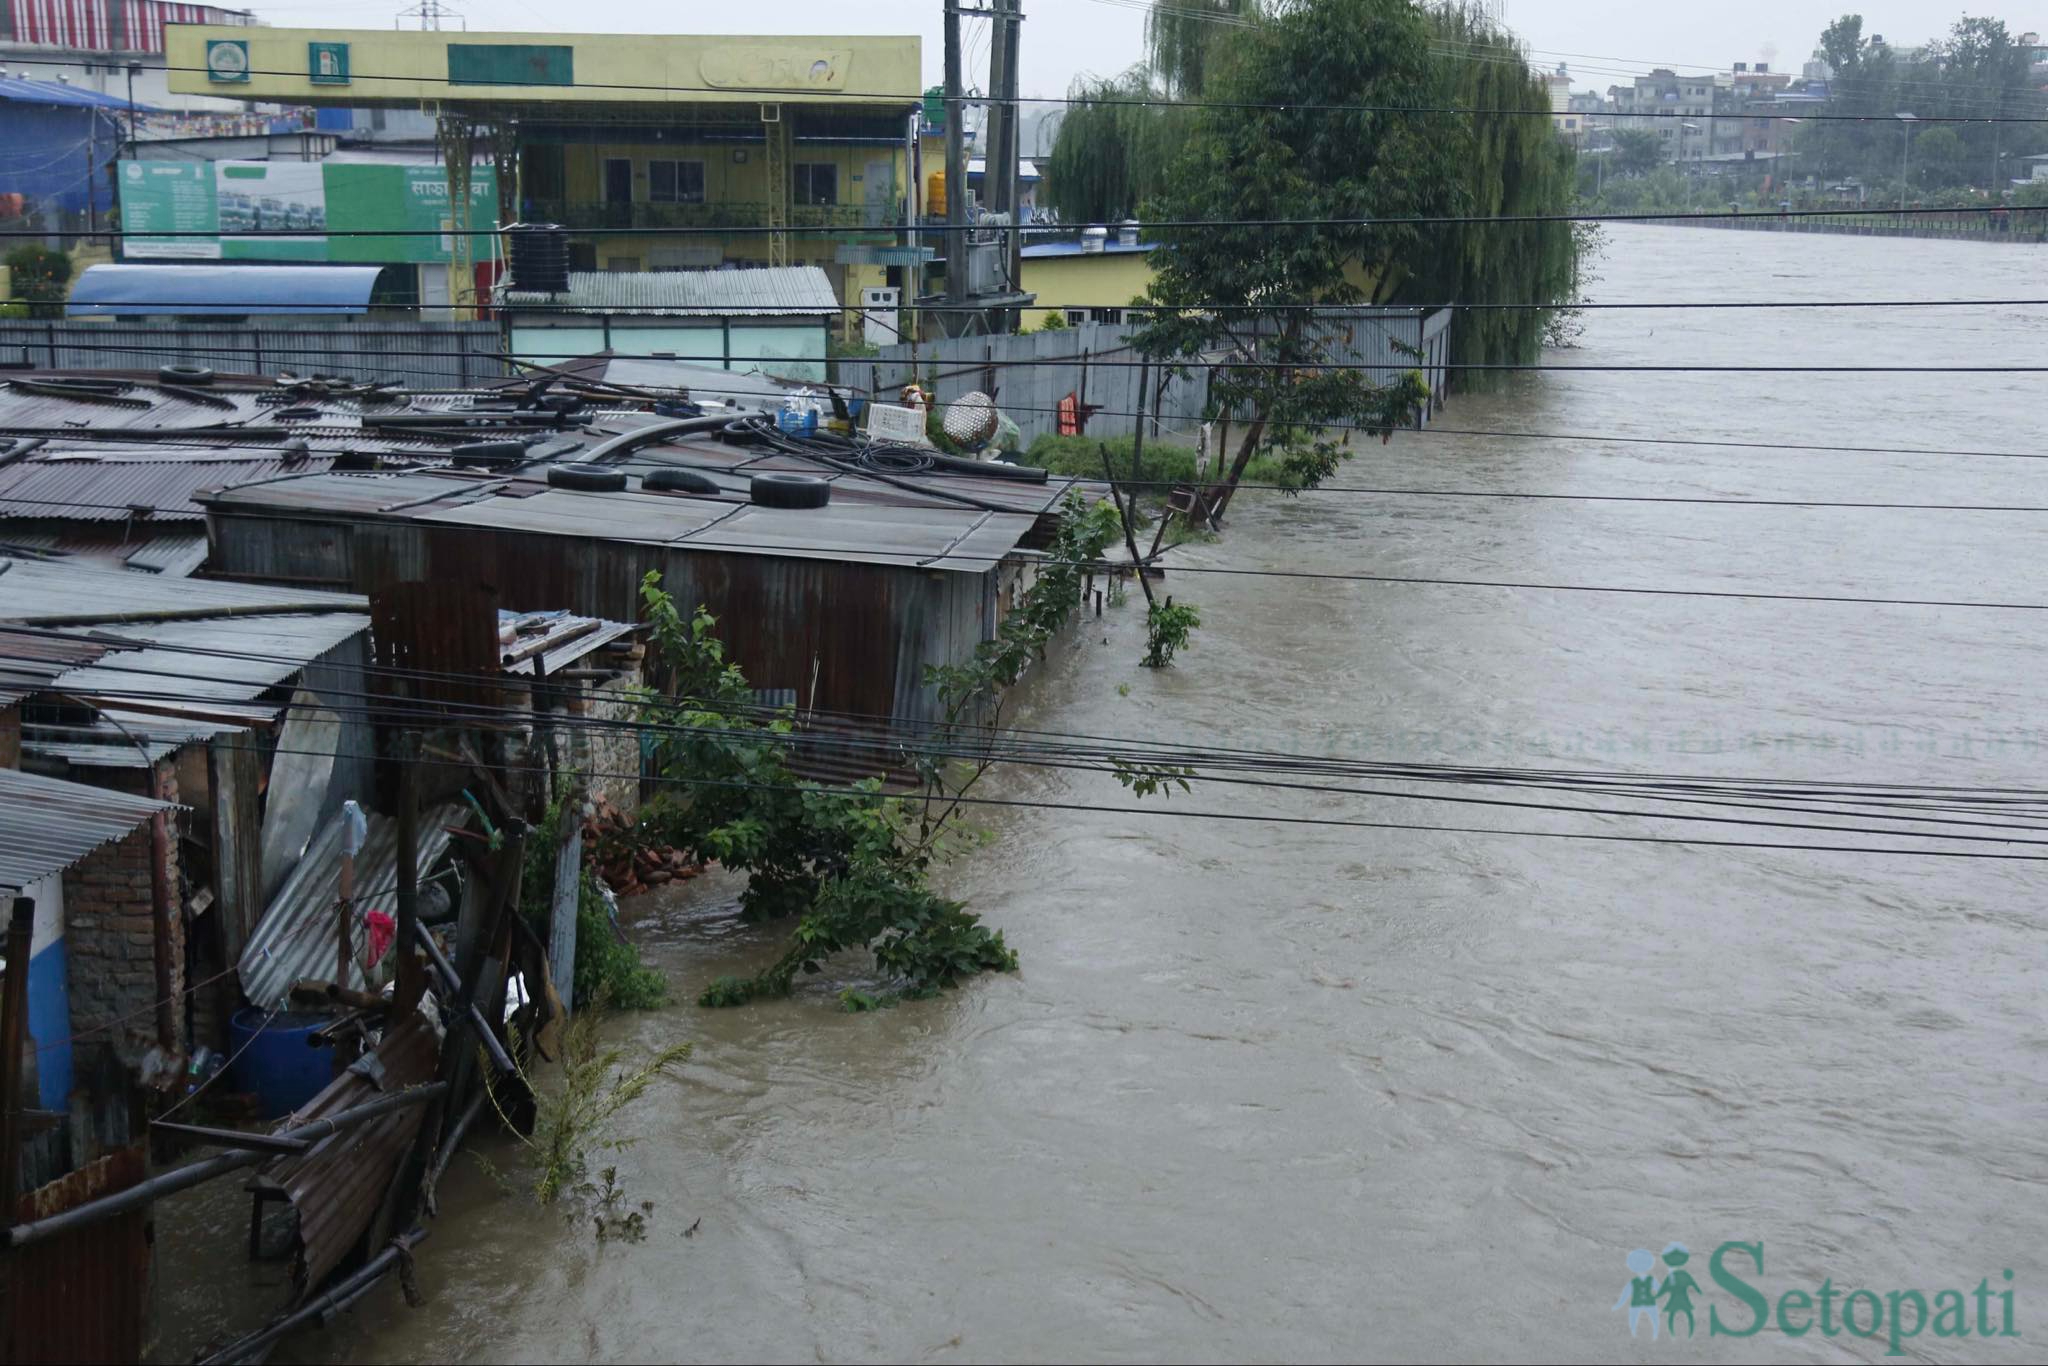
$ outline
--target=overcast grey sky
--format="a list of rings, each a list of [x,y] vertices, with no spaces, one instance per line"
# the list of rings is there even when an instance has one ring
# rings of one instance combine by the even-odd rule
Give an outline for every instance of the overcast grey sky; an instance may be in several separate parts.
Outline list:
[[[1604,89],[1656,64],[1727,70],[1729,62],[1764,60],[1795,71],[1807,59],[1825,25],[1854,6],[1852,0],[1718,0],[1714,4],[1621,3],[1617,0],[1505,0],[1505,16],[1541,64],[1569,63],[1576,87]],[[773,0],[747,5],[672,4],[643,0],[583,0],[572,6],[529,0],[447,0],[476,29],[543,31],[746,33],[914,33],[923,36],[927,83],[940,80],[942,0]],[[1022,89],[1030,95],[1061,95],[1080,73],[1114,74],[1140,58],[1143,0],[1025,0]],[[1918,43],[1940,34],[1962,14],[1968,0],[1886,0],[1863,7],[1866,33],[1882,33],[1897,43]],[[257,14],[275,25],[387,28],[401,0],[340,0],[302,5],[256,5]],[[2016,32],[2040,22],[2026,5],[2007,10],[1978,0],[1970,8],[2006,19]],[[986,23],[969,21],[966,26],[979,80],[986,82]]]

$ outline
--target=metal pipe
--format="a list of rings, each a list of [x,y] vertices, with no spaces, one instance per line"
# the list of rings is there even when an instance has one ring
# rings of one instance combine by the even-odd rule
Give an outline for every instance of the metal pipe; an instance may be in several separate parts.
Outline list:
[[[170,932],[179,914],[175,882],[171,873],[172,850],[168,811],[158,810],[150,820],[150,869],[153,917],[153,965],[156,994],[157,1043],[168,1053],[177,1053],[177,1037],[174,988],[174,970]],[[151,797],[163,800],[165,772],[153,765],[149,770],[152,781]]]
[[[472,1000],[466,1008],[466,1016],[479,1035],[480,1043],[500,1073],[511,1073],[514,1069],[513,1061],[489,1026],[479,1006]],[[430,961],[443,980],[451,1000],[460,993],[460,982],[453,968],[424,924],[416,924],[417,935]]]
[[[265,1328],[202,1359],[202,1366],[253,1359],[286,1334],[318,1317],[324,1320],[345,1309],[381,1279],[402,1257],[427,1236],[427,1230],[417,1228],[396,1239],[355,1273],[299,1309],[281,1318]]]
[[[150,1179],[125,1190],[40,1220],[19,1224],[0,1233],[0,1247],[20,1247],[40,1242],[72,1229],[92,1224],[240,1169],[276,1159],[277,1153],[235,1148],[208,1160]],[[435,1081],[394,1093],[327,1117],[270,1136],[274,1139],[315,1141],[392,1112],[430,1101],[449,1089],[446,1082]]]
[[[733,420],[733,414],[729,412],[723,414],[675,419],[650,424],[609,439],[585,450],[580,459],[582,463],[602,463],[606,458],[627,454],[646,445],[659,444],[677,436],[720,431]]]

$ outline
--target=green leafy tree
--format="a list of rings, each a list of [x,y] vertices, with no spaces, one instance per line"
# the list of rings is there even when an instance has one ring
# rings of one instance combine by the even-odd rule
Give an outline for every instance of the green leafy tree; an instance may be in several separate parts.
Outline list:
[[[1165,174],[1190,124],[1189,111],[1156,104],[1162,95],[1147,69],[1139,65],[1110,80],[1083,79],[1070,88],[1071,103],[1061,117],[1052,153],[1045,163],[1042,196],[1063,221],[1070,223],[1111,223],[1134,216],[1144,202],[1163,188]]]
[[[5,258],[14,299],[26,302],[34,316],[59,316],[74,268],[72,259],[67,253],[38,244],[24,244],[9,251]]]
[[[1962,139],[1954,129],[1946,126],[1936,126],[1922,131],[1912,139],[1912,176],[1917,183],[1931,189],[1942,189],[1966,183],[1970,179],[1964,160],[1967,150]]]
[[[1332,423],[1385,431],[1409,419],[1419,398],[1410,379],[1383,388],[1339,362],[1341,335],[1302,309],[1381,302],[1424,247],[1424,231],[1409,220],[1445,213],[1460,205],[1453,145],[1438,122],[1405,111],[1429,106],[1438,93],[1430,63],[1431,34],[1420,12],[1403,0],[1307,0],[1285,5],[1245,32],[1237,55],[1214,77],[1152,218],[1229,225],[1161,230],[1146,326],[1133,338],[1138,349],[1168,363],[1204,363],[1220,351],[1230,360],[1212,372],[1211,395],[1221,410],[1241,415],[1245,430],[1226,481],[1225,503],[1262,441],[1312,452],[1318,469],[1333,464],[1335,448],[1319,436]]]
[[[963,841],[956,824],[966,795],[996,761],[989,728],[999,721],[1002,695],[1043,651],[1076,607],[1084,575],[1120,530],[1107,504],[1088,505],[1072,494],[1031,587],[969,662],[926,670],[946,718],[929,746],[909,751],[922,785],[912,796],[891,796],[877,779],[833,789],[802,780],[791,768],[798,737],[788,715],[763,720],[742,669],[727,657],[713,618],[702,609],[685,616],[651,573],[641,587],[655,654],[667,676],[662,694],[648,702],[642,717],[655,737],[655,766],[675,785],[644,810],[638,833],[650,843],[680,846],[749,874],[740,908],[748,921],[793,923],[785,950],[772,965],[750,978],[721,978],[701,995],[700,1004],[721,1007],[788,992],[800,974],[816,974],[834,954],[865,947],[896,986],[889,997],[932,995],[978,973],[1014,969],[1015,953],[962,903],[937,894],[927,880],[934,864]],[[1141,767],[1112,769],[1132,789],[1167,776]],[[850,1010],[871,1008],[885,999],[852,991],[841,998]]]
[[[1615,131],[1613,135],[1615,170],[1624,175],[1641,175],[1646,174],[1665,161],[1663,143],[1655,131],[1638,128],[1623,128]]]

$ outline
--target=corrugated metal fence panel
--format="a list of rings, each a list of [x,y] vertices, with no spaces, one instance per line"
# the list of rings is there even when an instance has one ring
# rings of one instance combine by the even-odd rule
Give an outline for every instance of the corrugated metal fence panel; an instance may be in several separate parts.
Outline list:
[[[936,381],[936,395],[941,404],[994,384],[999,408],[1016,423],[1027,445],[1039,435],[1057,432],[1057,404],[1070,394],[1099,410],[1088,432],[1112,437],[1133,431],[1140,411],[1138,353],[1128,344],[1132,326],[1089,324],[1046,332],[965,338],[883,348],[876,358],[848,367],[843,376],[888,400],[913,379]],[[1314,324],[1329,338],[1331,359],[1364,367],[1376,383],[1391,383],[1408,370],[1423,369],[1436,400],[1422,416],[1425,422],[1447,393],[1451,310],[1360,308],[1320,312]],[[1169,379],[1157,393],[1149,383],[1142,408],[1156,417],[1148,435],[1191,440],[1208,403],[1208,373],[1200,368]]]
[[[29,1252],[10,1253],[7,1269],[9,1312],[0,1328],[0,1343],[7,1361],[84,1361],[131,1363],[140,1360],[144,1310],[149,1279],[148,1208],[142,1207],[57,1235]],[[17,1214],[22,1220],[46,1218],[136,1185],[147,1175],[142,1144],[110,1153],[20,1198]]]
[[[339,375],[362,381],[389,380],[420,388],[461,388],[509,377],[514,370],[500,357],[505,345],[498,325],[490,322],[356,322],[332,321],[231,326],[211,323],[99,323],[56,321],[0,321],[0,356],[14,357],[23,349],[30,363],[56,369],[117,370],[151,369],[170,363],[199,364],[228,373]]]

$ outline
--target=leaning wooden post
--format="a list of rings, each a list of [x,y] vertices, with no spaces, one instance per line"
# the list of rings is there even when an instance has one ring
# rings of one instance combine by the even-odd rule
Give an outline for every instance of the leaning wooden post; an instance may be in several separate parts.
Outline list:
[[[1152,593],[1140,559],[1130,518],[1126,513],[1124,504],[1116,489],[1114,472],[1106,443],[1099,446],[1109,484],[1111,494],[1116,506],[1124,535],[1140,585],[1148,604],[1148,615],[1154,605]]]
[[[424,990],[424,967],[415,949],[418,927],[418,770],[421,748],[418,732],[407,731],[400,739],[397,826],[397,915],[392,952],[398,953],[395,999],[403,1008],[418,1004]]]
[[[563,781],[557,837],[557,857],[553,887],[549,949],[550,971],[554,974],[556,990],[566,1013],[574,1010],[574,970],[577,945],[577,926],[582,864],[582,823],[584,790],[580,775]]]

